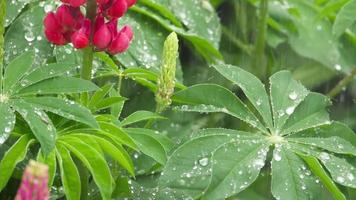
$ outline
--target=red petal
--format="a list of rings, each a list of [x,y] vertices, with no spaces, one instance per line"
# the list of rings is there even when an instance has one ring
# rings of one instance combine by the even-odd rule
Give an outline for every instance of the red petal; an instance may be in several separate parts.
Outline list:
[[[115,38],[111,44],[108,49],[109,53],[113,55],[118,53],[122,53],[128,49],[130,44],[130,40],[129,39],[126,35],[126,34],[119,33],[118,37]]]
[[[126,12],[128,8],[126,0],[116,0],[110,8],[109,8],[107,12],[109,16],[113,17],[114,18],[119,18],[123,16]]]
[[[69,0],[69,4],[73,7],[78,7],[84,4],[85,2],[86,4],[86,0]]]
[[[120,33],[122,33],[126,34],[126,35],[129,39],[131,41],[133,37],[134,34],[132,28],[128,25],[124,26],[120,31]]]
[[[51,13],[48,13],[44,19],[44,26],[46,30],[53,31],[53,32],[58,31],[60,32],[62,28],[62,26],[61,26],[56,18],[55,14],[53,12],[49,12]]]
[[[96,2],[100,5],[101,5],[105,4],[109,2],[109,0],[96,0]]]
[[[110,31],[106,24],[105,24],[101,26],[99,30],[95,32],[93,39],[93,44],[99,49],[105,49],[110,43],[112,39],[112,36]]]
[[[89,39],[83,32],[79,31],[76,32],[72,35],[71,40],[73,44],[74,47],[78,49],[81,49],[87,47],[89,43]]]
[[[48,40],[49,41],[54,44],[59,45],[64,45],[68,43],[66,39],[65,39],[63,34],[60,32],[54,32],[47,30],[45,30],[45,35]]]

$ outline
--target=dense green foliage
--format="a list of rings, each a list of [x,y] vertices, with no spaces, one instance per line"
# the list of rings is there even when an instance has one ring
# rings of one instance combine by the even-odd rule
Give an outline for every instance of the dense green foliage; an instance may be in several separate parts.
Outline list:
[[[0,125],[0,199],[13,199],[17,190],[23,169],[30,159],[37,160],[49,166],[49,185],[51,189],[51,199],[85,200],[114,199],[156,199],[160,200],[203,199],[211,200],[230,199],[280,199],[297,200],[320,199],[356,199],[356,80],[356,0],[143,0],[139,0],[118,23],[133,26],[135,35],[128,52],[113,56],[103,52],[95,52],[93,61],[71,46],[56,46],[49,43],[43,35],[43,19],[46,13],[55,9],[60,2],[53,0],[2,0],[0,4]],[[92,63],[91,80],[79,73]]]

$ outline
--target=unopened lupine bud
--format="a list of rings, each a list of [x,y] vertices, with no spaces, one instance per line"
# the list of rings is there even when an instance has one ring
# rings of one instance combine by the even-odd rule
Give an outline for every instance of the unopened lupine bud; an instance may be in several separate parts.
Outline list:
[[[113,18],[119,18],[123,16],[126,12],[128,8],[128,6],[126,0],[116,0],[109,9],[108,8],[107,14]]]
[[[129,38],[130,42],[133,38],[134,33],[133,32],[132,28],[128,25],[124,26],[120,31],[122,33],[127,34],[125,35]]]
[[[95,33],[93,39],[93,44],[99,49],[103,49],[107,48],[110,43],[112,39],[112,35],[107,25],[105,24],[103,24]]]
[[[48,200],[49,196],[48,181],[48,166],[31,160],[27,167],[26,168],[23,175],[22,180],[20,187],[17,192],[17,194],[15,198],[15,200]]]
[[[175,75],[179,44],[177,34],[173,32],[169,35],[164,43],[162,59],[160,76],[157,84],[158,88],[156,94],[156,100],[158,107],[158,111],[161,112],[167,107],[171,104],[171,96],[173,95],[175,86]]]
[[[71,36],[71,40],[73,44],[74,47],[78,49],[86,48],[89,44],[89,39],[91,26],[91,22],[88,20],[84,20],[81,28],[77,31]]]
[[[108,48],[108,52],[113,55],[116,54],[121,53],[125,51],[129,48],[130,42],[130,40],[126,34],[121,32],[115,37],[112,42]]]

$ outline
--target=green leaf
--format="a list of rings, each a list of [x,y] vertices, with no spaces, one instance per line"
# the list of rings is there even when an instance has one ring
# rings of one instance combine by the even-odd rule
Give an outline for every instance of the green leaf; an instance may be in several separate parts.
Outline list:
[[[46,113],[30,104],[22,100],[13,100],[11,103],[15,110],[22,116],[29,126],[31,128],[32,132],[41,145],[42,152],[46,157],[53,150],[55,146],[56,136],[56,132],[55,128]]]
[[[191,198],[195,199],[201,195],[208,186],[211,175],[211,169],[212,165],[211,158],[213,152],[222,145],[231,141],[234,138],[226,134],[220,133],[222,134],[209,135],[195,138],[180,146],[171,156],[167,162],[162,175],[160,178],[160,186],[165,188],[167,187],[172,189],[178,193],[183,193],[190,196]]]
[[[104,86],[95,92],[91,98],[88,105],[89,108],[94,108],[96,104],[98,104],[109,92],[113,87],[113,85],[112,84],[108,84]]]
[[[152,158],[159,163],[163,165],[165,164],[167,159],[167,155],[165,150],[162,144],[153,137],[151,135],[139,132],[133,131],[131,131],[130,134],[136,144],[141,152],[147,155]]]
[[[111,194],[113,189],[112,186],[112,179],[109,168],[104,157],[92,147],[84,143],[72,140],[60,140],[60,142],[64,144],[72,153],[78,157],[89,170],[91,173],[95,182],[99,189],[103,200],[107,200],[111,199]]]
[[[276,73],[270,77],[270,88],[271,86],[270,92],[271,104],[273,112],[274,126],[276,134],[280,133],[281,129],[285,123],[288,118],[294,113],[295,109],[304,99],[310,92],[302,85],[295,80],[293,78],[291,73],[287,71],[281,71]]]
[[[135,150],[138,150],[138,147],[132,138],[124,131],[120,128],[114,125],[114,124],[103,122],[99,122],[99,124],[101,129],[102,130],[97,132],[100,134],[102,134],[114,139],[119,142],[119,143],[127,146]]]
[[[75,69],[75,66],[73,64],[61,63],[51,63],[53,64],[48,64],[38,67],[28,74],[27,74],[19,81],[15,87],[15,92],[16,92],[21,89],[47,79],[53,78],[64,74],[70,71],[71,70]]]
[[[7,66],[5,71],[4,82],[4,90],[11,93],[12,92],[11,90],[27,72],[31,69],[34,57],[34,56],[33,52],[27,52],[12,60]]]
[[[174,145],[174,143],[166,136],[160,133],[156,133],[158,132],[150,129],[136,128],[125,128],[124,130],[129,134],[139,133],[143,134],[148,135],[158,141],[163,147],[167,154],[173,149]]]
[[[5,154],[0,163],[0,192],[5,187],[13,172],[17,164],[25,159],[28,149],[33,142],[34,140],[28,135],[22,135],[16,142]]]
[[[348,28],[356,21],[356,15],[354,11],[355,11],[356,7],[356,0],[351,0],[341,8],[336,17],[335,21],[333,25],[333,33],[336,37],[340,37],[345,31]]]
[[[245,189],[256,180],[262,167],[265,165],[266,156],[269,149],[269,143],[261,143],[261,141],[247,141],[241,142],[237,140],[237,141],[227,143],[221,146],[213,152],[212,165],[212,177],[208,189],[206,190],[202,199],[212,200],[219,199],[224,199],[240,192]],[[191,176],[195,176],[194,172]]]
[[[133,176],[135,176],[135,173],[134,166],[130,157],[126,151],[125,150],[121,145],[115,145],[110,142],[107,140],[100,137],[94,135],[80,134],[70,134],[79,138],[85,138],[89,137],[95,140],[99,145],[103,152],[111,157],[119,163]]]
[[[111,115],[115,117],[117,119],[119,118],[123,109],[125,102],[126,101],[121,101],[121,102],[114,104],[110,107],[110,111]],[[120,96],[119,92],[115,89],[112,89],[109,94],[110,97],[115,97]]]
[[[25,5],[29,3],[29,1],[19,1],[5,0],[1,2],[5,3],[6,1],[6,5],[2,5],[0,5],[5,7],[6,6],[6,20],[4,20],[5,22],[5,27],[11,24],[13,21],[20,13],[25,6]]]
[[[99,89],[95,84],[89,81],[77,78],[69,77],[56,77],[58,78],[47,79],[24,88],[18,92],[19,95],[38,94],[51,94],[70,93],[74,93],[87,92],[94,91],[98,89]]]
[[[49,174],[48,185],[50,188],[53,184],[56,173],[57,167],[56,157],[55,150],[54,150],[46,157],[44,157],[40,149],[37,155],[37,161],[39,162],[47,165],[49,169]]]
[[[24,98],[25,101],[35,106],[44,110],[49,111],[61,116],[69,119],[86,124],[94,128],[98,128],[99,127],[94,117],[87,108],[84,107],[78,104],[73,101],[67,100],[63,100],[58,98],[52,97],[37,97],[35,98]]]
[[[136,111],[127,117],[123,120],[121,121],[120,126],[126,126],[135,123],[152,119],[166,119],[158,114],[148,111]]]
[[[305,100],[300,103],[293,113],[289,118],[286,123],[283,127],[282,135],[284,135],[295,132],[299,132],[308,129],[327,124],[331,124],[330,123],[329,115],[325,108],[331,104],[330,100],[325,96],[320,94],[311,92],[305,99]]]
[[[9,107],[9,105],[4,103],[0,103],[0,145],[2,145],[7,139],[10,135],[15,125],[16,117],[13,110]]]
[[[112,96],[114,97],[109,97],[104,99],[96,104],[95,106],[95,110],[98,111],[103,109],[108,108],[114,105],[125,101],[126,100],[128,100],[124,97],[118,96]]]
[[[328,125],[321,126],[313,129],[309,129],[305,131],[294,134],[286,139],[291,142],[305,144],[310,146],[310,148],[317,147],[325,149],[334,152],[342,154],[348,154],[355,155],[356,151],[356,140],[354,132],[349,128],[345,125],[337,122],[335,122]]]
[[[60,174],[62,183],[66,196],[67,200],[76,200],[80,199],[81,191],[81,185],[79,173],[75,163],[74,162],[70,154],[69,150],[66,149],[64,145],[58,144],[57,143],[56,154],[58,159],[58,163],[60,168]]]
[[[43,21],[45,14],[44,8],[37,4],[30,7],[23,12],[11,25],[6,32],[5,39],[5,58],[4,62],[7,64],[11,60],[21,54],[32,49],[35,51],[35,65],[40,65],[46,62],[46,60],[52,56],[52,48],[50,43],[46,40],[44,34],[43,25]]]
[[[272,167],[272,192],[273,196],[277,199],[299,200],[312,199],[317,199],[320,192],[320,184],[317,180],[306,167],[302,159],[282,145],[276,147],[273,153]]]
[[[336,200],[346,200],[345,196],[344,195],[335,184],[333,181],[325,171],[322,166],[319,162],[315,157],[302,154],[298,154],[308,165],[312,172],[321,180],[324,185],[333,196]]]
[[[190,111],[206,113],[209,112],[222,112],[228,114],[237,118],[257,128],[263,132],[267,133],[266,129],[241,100],[230,91],[218,85],[208,84],[203,84],[199,85],[195,85],[184,90],[178,92],[173,96],[173,100],[184,105],[180,107],[182,111]]]
[[[335,156],[326,152],[320,152],[320,153],[316,155],[329,172],[333,180],[338,183],[347,187],[356,188],[356,170],[355,166],[348,162],[346,159]]]
[[[232,82],[240,87],[249,100],[254,106],[261,115],[264,121],[270,129],[273,127],[272,117],[271,113],[269,99],[265,87],[261,81],[257,77],[250,73],[238,67],[230,65],[223,64],[213,65],[216,70],[226,78]]]

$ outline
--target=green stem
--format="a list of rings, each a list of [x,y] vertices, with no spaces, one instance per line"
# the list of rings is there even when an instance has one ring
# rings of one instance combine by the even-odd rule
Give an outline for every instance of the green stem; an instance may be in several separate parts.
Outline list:
[[[331,98],[332,98],[339,94],[355,77],[356,75],[356,68],[355,68],[347,75],[326,95]]]
[[[0,2],[0,94],[2,93],[3,83],[4,65],[4,48],[3,50],[4,44],[4,39],[5,27],[6,9],[6,0],[5,2],[4,0]]]
[[[91,44],[86,48],[84,49],[83,54],[83,61],[81,71],[81,78],[85,79],[86,80],[91,80],[93,64],[94,52],[93,46]],[[87,1],[86,10],[86,16],[91,22],[91,26],[94,27],[97,8],[96,0],[89,0]],[[83,93],[81,97],[82,103],[85,105],[87,105],[89,97],[89,93]],[[91,30],[90,37],[90,41],[92,41],[94,31],[93,27]]]
[[[268,0],[261,0],[259,11],[258,31],[257,38],[255,43],[254,54],[255,55],[254,64],[255,69],[258,69],[259,75],[260,73],[261,78],[265,78],[267,76],[266,71],[267,73],[267,64],[265,54],[265,42],[267,29],[268,9]]]
[[[248,45],[243,42],[234,36],[235,35],[224,26],[222,26],[222,32],[232,43],[233,44],[237,47],[244,51],[246,54],[250,55],[252,54],[252,50],[251,46]]]

